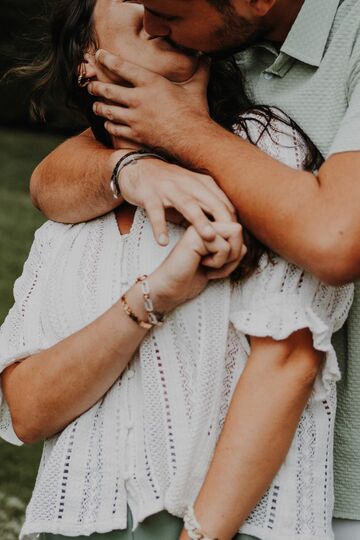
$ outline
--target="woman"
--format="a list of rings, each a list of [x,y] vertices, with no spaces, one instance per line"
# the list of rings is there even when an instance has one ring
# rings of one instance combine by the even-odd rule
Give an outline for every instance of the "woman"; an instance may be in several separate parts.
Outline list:
[[[70,226],[48,222],[38,233],[31,254],[15,290],[16,303],[1,331],[1,366],[5,370],[1,381],[17,435],[30,441],[46,437],[42,462],[22,535],[42,533],[44,540],[58,534],[77,537],[96,533],[93,538],[127,538],[131,533],[126,517],[127,504],[137,537],[160,538],[162,525],[164,537],[178,537],[183,523],[170,515],[181,517],[200,491],[195,507],[196,515],[205,516],[203,508],[220,486],[218,451],[235,433],[229,434],[226,425],[238,410],[239,399],[230,404],[232,394],[244,395],[244,386],[254,383],[254,373],[246,368],[257,365],[256,356],[278,355],[286,368],[284,358],[321,362],[324,352],[327,358],[306,411],[288,411],[302,418],[284,463],[266,493],[242,527],[238,539],[245,540],[248,533],[261,538],[286,537],[331,539],[331,444],[335,406],[335,382],[339,375],[331,342],[331,333],[343,323],[351,302],[352,287],[331,288],[274,255],[263,255],[258,268],[251,274],[262,250],[256,249],[246,281],[232,284],[227,280],[214,281],[202,294],[168,316],[163,326],[148,334],[127,316],[145,321],[146,317],[140,279],[119,302],[118,298],[140,275],[149,274],[150,296],[157,311],[168,312],[200,292],[207,282],[200,262],[226,268],[227,274],[238,264],[240,248],[238,224],[214,222],[217,235],[214,243],[204,244],[192,227],[183,236],[181,228],[172,226],[170,247],[165,251],[154,243],[148,221],[142,210],[121,210],[85,224]],[[141,6],[104,0],[85,2],[62,2],[56,13],[63,17],[60,41],[63,46],[55,71],[74,80],[76,71],[87,70],[85,76],[101,78],[94,62],[91,36],[92,18],[100,46],[124,52],[130,36],[144,46]],[[264,149],[294,167],[306,167],[309,155],[308,141],[279,112],[265,125],[264,114],[255,111],[237,120],[238,135],[250,137]],[[229,539],[243,522],[231,507],[228,523],[222,523],[221,499],[212,523],[200,521],[206,531]],[[160,39],[153,62],[168,58],[163,65],[155,68],[170,76],[174,75],[173,59],[183,56]],[[19,443],[5,402],[2,411],[2,431],[8,439]],[[185,81],[196,68],[197,59],[184,56],[182,76]],[[77,64],[69,66],[63,61],[72,57],[74,40],[81,54]],[[266,376],[275,388],[276,380],[264,363],[263,371],[256,371],[256,377]],[[246,452],[254,439],[249,431],[248,441],[239,439],[240,454]],[[188,534],[197,534],[189,510],[187,514]],[[255,413],[249,426],[260,429],[264,428]],[[31,377],[30,396],[20,392]],[[209,467],[224,421],[225,427],[210,468]],[[26,408],[31,409],[30,427],[24,422]],[[320,496],[318,512],[312,508],[312,500]],[[77,30],[76,41],[64,31]],[[251,412],[246,401],[242,404],[246,414]],[[132,365],[120,376],[130,361]]]

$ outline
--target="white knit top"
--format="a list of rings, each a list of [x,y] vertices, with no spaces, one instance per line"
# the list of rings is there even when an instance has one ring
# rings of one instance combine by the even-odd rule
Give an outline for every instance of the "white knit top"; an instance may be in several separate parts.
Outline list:
[[[134,517],[134,527],[148,516],[164,509],[181,517],[187,505],[194,501],[206,474],[234,389],[248,358],[249,347],[246,335],[270,336],[279,341],[304,326],[312,330],[315,348],[326,352],[326,362],[316,381],[312,395],[303,414],[287,457],[269,488],[240,530],[263,540],[333,540],[331,524],[333,504],[332,444],[336,403],[336,382],[340,376],[330,337],[345,321],[352,299],[352,285],[336,288],[324,285],[311,275],[275,256],[271,262],[263,255],[259,269],[247,280],[234,284],[227,280],[212,282],[200,296],[179,308],[167,318],[165,326],[149,332],[128,368],[101,399],[60,433],[45,441],[37,479],[20,537],[34,539],[41,532],[75,536],[127,528],[127,503]],[[159,247],[154,240],[152,230],[144,211],[138,208],[130,234],[120,236],[114,212],[88,223],[73,226],[47,222],[38,230],[22,275],[16,282],[14,290],[15,303],[0,331],[0,368],[51,346],[82,328],[106,311],[134,281],[138,275],[152,273],[183,233],[181,227],[170,225],[170,244],[168,248]],[[259,145],[266,151],[293,167],[300,167],[304,150],[302,142],[291,129],[275,126],[271,135],[265,135]],[[13,431],[7,403],[0,397],[0,435],[10,443],[21,444]],[[255,134],[260,125],[249,120],[250,127]]]

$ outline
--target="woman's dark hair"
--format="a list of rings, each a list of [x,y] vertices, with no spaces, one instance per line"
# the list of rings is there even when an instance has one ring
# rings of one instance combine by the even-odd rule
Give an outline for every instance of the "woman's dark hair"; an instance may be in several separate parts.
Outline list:
[[[45,120],[46,112],[46,100],[47,96],[63,97],[65,105],[80,112],[87,120],[96,138],[106,146],[111,147],[111,138],[104,128],[104,121],[93,113],[92,106],[95,100],[86,90],[78,85],[79,68],[84,61],[84,53],[89,50],[97,50],[97,43],[93,20],[94,11],[97,0],[51,0],[50,5],[50,15],[48,20],[44,21],[44,26],[48,29],[42,38],[42,46],[38,57],[30,63],[15,68],[10,71],[9,75],[31,78],[33,83],[30,101],[30,110],[32,117]]]
[[[85,116],[96,138],[106,146],[111,147],[111,138],[105,128],[103,119],[95,115],[92,110],[94,99],[86,90],[78,86],[79,66],[84,62],[84,52],[97,48],[96,37],[93,21],[93,14],[97,0],[55,0],[52,5],[48,34],[43,39],[43,49],[38,58],[28,65],[19,67],[12,70],[15,75],[31,77],[34,82],[31,100],[31,110],[34,116],[44,118],[44,100],[47,95],[63,95],[66,105],[79,111]],[[313,170],[319,165],[320,155],[312,142],[293,121],[280,111],[266,106],[254,105],[248,97],[242,74],[233,57],[223,60],[212,60],[208,92],[209,111],[212,119],[229,131],[233,131],[235,125],[246,134],[249,141],[256,146],[263,134],[268,133],[273,120],[277,119],[284,125],[291,126],[301,134],[308,152],[303,167],[307,170]],[[240,279],[250,276],[257,267],[260,257],[269,250],[248,231],[244,229],[245,242],[248,248],[247,253],[240,266],[233,274],[233,279]],[[260,136],[254,141],[248,127],[249,116],[260,124]]]

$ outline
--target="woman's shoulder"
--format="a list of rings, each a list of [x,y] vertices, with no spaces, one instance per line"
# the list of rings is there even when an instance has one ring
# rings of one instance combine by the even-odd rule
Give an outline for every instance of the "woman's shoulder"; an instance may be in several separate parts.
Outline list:
[[[245,279],[232,283],[232,304],[235,309],[246,306],[247,310],[259,312],[263,316],[268,313],[269,321],[273,321],[280,312],[288,317],[289,313],[312,310],[322,317],[332,319],[337,329],[343,324],[353,300],[354,285],[350,283],[342,286],[333,286],[322,283],[317,277],[274,253],[266,254],[261,257],[258,267],[252,275]],[[339,318],[341,323],[336,322]]]
[[[48,220],[41,225],[34,233],[34,243],[38,249],[47,250],[52,248],[56,243],[59,240],[73,227],[73,225],[65,224],[52,221]]]

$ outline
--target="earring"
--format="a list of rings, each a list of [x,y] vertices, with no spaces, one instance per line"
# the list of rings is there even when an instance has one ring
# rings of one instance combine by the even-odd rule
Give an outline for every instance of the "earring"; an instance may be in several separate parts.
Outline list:
[[[90,79],[85,77],[83,74],[80,74],[78,78],[78,85],[80,88],[84,88],[87,87],[90,82]]]
[[[80,67],[78,79],[78,85],[80,88],[84,88],[87,87],[90,82],[90,78],[86,77],[86,68],[83,62]],[[87,61],[84,62],[87,63]]]

